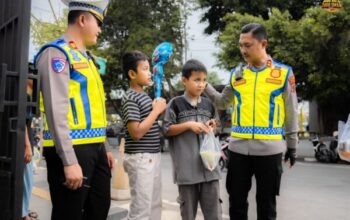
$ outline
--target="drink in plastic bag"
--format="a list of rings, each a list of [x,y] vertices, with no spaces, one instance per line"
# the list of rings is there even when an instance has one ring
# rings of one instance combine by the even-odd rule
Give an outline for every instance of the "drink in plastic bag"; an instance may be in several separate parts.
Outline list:
[[[205,134],[200,150],[200,155],[204,165],[207,170],[213,171],[216,167],[218,164],[219,160],[221,156],[221,150],[219,141],[217,140],[212,132],[207,133],[209,134]]]

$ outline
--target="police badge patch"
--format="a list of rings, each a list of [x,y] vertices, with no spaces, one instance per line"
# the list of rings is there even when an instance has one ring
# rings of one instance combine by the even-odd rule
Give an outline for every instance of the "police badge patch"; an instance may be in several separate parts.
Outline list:
[[[66,65],[66,60],[58,57],[53,57],[51,60],[51,66],[53,71],[57,73],[61,73],[64,69]]]
[[[281,70],[276,68],[274,69],[272,69],[270,73],[270,76],[274,78],[279,78],[281,75]]]

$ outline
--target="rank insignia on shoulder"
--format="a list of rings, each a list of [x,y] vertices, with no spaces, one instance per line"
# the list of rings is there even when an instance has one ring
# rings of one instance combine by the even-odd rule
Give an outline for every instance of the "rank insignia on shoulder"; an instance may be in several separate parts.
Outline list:
[[[58,57],[53,57],[51,60],[51,66],[53,71],[57,73],[61,73],[65,68],[67,61],[65,59]]]
[[[274,79],[270,78],[266,78],[266,82],[268,83],[277,84],[279,85],[282,84],[282,80]]]
[[[241,85],[246,84],[246,79],[241,79],[239,80],[234,82],[234,86],[237,86]]]
[[[69,44],[72,49],[77,49],[77,47],[74,41],[69,41]]]
[[[88,63],[84,62],[79,62],[81,63],[76,63],[72,64],[72,68],[75,69],[79,69],[88,68],[89,67]]]
[[[270,73],[270,76],[274,78],[279,78],[281,75],[281,69],[274,68],[276,69],[272,69]]]
[[[272,65],[272,61],[270,59],[266,61],[268,62],[266,63],[267,67],[271,67]]]

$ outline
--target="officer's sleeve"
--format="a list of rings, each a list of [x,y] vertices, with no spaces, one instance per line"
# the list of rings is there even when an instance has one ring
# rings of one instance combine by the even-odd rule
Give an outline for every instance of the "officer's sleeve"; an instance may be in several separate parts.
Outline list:
[[[174,124],[177,124],[177,118],[176,114],[174,110],[174,105],[173,98],[167,105],[164,116],[163,123],[163,133],[166,134],[169,129],[170,126]]]
[[[211,114],[211,119],[214,119],[216,123],[216,126],[219,127],[221,126],[221,123],[219,114],[217,108],[211,103],[210,102]]]
[[[107,152],[108,152],[112,151],[112,147],[108,140],[107,136],[104,143],[104,145]]]
[[[204,93],[213,103],[218,109],[226,109],[229,105],[233,103],[234,98],[234,94],[232,89],[230,85],[225,86],[222,92],[221,93],[217,92],[215,88],[210,84],[208,83],[204,91]]]
[[[285,87],[283,95],[285,107],[285,135],[287,146],[287,148],[297,149],[298,137],[298,105],[295,82],[295,78],[293,73],[290,69],[290,71]]]
[[[69,65],[66,56],[59,50],[50,46],[41,54],[36,64],[37,64],[38,72],[41,78],[41,89],[45,111],[45,115],[47,123],[55,144],[56,151],[62,161],[64,166],[71,165],[77,163],[77,159],[72,145],[72,141],[69,132],[69,124],[67,116],[69,109],[69,82],[70,78]],[[65,64],[64,68],[55,68],[53,64],[55,60]]]

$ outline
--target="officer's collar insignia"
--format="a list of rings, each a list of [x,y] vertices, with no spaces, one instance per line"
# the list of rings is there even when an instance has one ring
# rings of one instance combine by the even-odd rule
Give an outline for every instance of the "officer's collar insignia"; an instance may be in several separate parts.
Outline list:
[[[266,63],[267,68],[268,67],[271,67],[272,65],[272,60],[270,59],[268,59]]]
[[[78,49],[74,41],[69,41],[69,44],[71,48],[75,50]]]
[[[66,60],[59,57],[53,57],[51,60],[51,66],[53,71],[57,73],[61,73],[65,68],[66,64]]]
[[[275,68],[271,70],[270,75],[271,77],[275,78],[279,78],[281,75],[281,69],[277,68]]]

